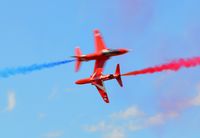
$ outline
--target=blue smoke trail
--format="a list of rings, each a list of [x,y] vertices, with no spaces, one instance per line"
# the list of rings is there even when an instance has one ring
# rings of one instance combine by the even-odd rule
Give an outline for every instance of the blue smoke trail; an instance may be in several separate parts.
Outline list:
[[[30,73],[32,72],[41,70],[54,67],[68,63],[75,61],[73,60],[67,60],[63,61],[49,63],[39,64],[35,64],[28,66],[13,68],[8,68],[1,70],[0,71],[0,78],[6,78],[16,75],[21,74],[25,74]]]

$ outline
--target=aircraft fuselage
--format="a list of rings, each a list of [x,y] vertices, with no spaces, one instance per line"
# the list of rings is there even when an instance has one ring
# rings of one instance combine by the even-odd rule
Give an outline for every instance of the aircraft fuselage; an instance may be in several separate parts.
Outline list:
[[[99,80],[104,81],[115,79],[119,76],[118,75],[110,74],[106,75],[101,75],[100,77],[96,77],[96,78],[92,76],[89,78],[82,79],[75,82],[77,84],[81,85],[91,83],[92,84],[94,82]]]
[[[117,56],[122,55],[128,52],[128,50],[126,49],[113,49],[115,50],[111,49],[113,50],[109,49],[104,49],[106,50],[102,50],[101,52],[84,55],[81,55],[77,57],[76,58],[80,61],[87,61],[101,59],[107,58],[108,59],[113,56]]]

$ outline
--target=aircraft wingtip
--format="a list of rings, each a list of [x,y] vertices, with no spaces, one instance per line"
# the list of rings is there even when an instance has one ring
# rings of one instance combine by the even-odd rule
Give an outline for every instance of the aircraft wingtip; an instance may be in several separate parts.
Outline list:
[[[94,33],[97,34],[101,33],[100,32],[99,29],[94,29]]]

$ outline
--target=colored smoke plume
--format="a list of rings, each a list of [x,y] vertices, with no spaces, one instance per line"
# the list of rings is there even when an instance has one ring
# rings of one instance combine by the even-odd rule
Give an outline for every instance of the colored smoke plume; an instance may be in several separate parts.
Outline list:
[[[20,74],[25,74],[30,73],[36,71],[42,70],[44,69],[51,68],[61,65],[75,61],[73,60],[64,60],[66,61],[61,61],[49,63],[39,64],[35,64],[28,66],[19,67],[13,68],[8,68],[1,70],[0,71],[0,78],[5,78]]]
[[[177,71],[181,69],[182,68],[189,68],[193,67],[200,66],[200,57],[193,57],[195,58],[181,59],[183,58],[176,60],[174,60],[168,63],[157,66],[147,68],[140,70],[138,70],[126,73],[121,76],[125,76],[136,75],[145,74],[152,74],[158,72],[166,71],[170,70],[173,71]]]

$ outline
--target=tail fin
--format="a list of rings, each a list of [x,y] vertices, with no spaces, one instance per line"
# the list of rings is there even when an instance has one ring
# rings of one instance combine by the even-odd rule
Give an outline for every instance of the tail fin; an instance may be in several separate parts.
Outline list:
[[[76,47],[75,50],[75,56],[77,56],[77,57],[82,55],[81,49],[78,47]]]
[[[81,64],[81,60],[79,58],[82,54],[81,50],[78,46],[75,50],[76,63],[75,66],[75,71],[78,72],[80,68]]]
[[[123,87],[123,83],[121,77],[120,66],[121,65],[117,64],[116,71],[115,73],[116,79],[120,86]]]

